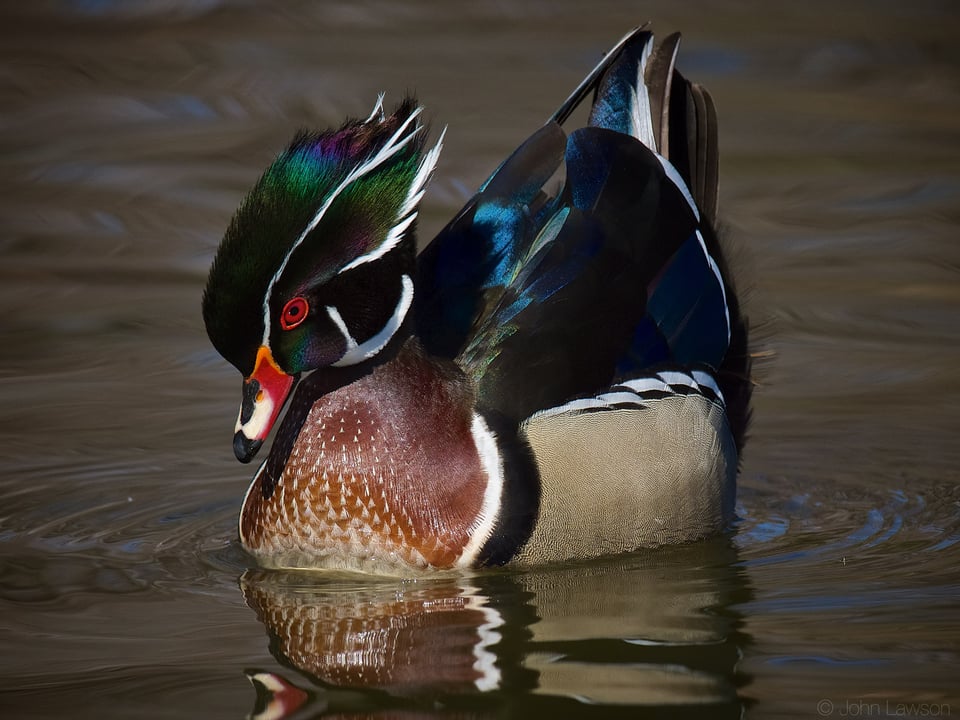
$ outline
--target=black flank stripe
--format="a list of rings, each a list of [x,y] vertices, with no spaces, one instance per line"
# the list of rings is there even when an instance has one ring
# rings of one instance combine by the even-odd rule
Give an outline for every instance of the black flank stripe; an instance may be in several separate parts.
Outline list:
[[[540,478],[532,451],[528,444],[518,436],[516,424],[499,414],[491,412],[482,416],[489,429],[495,434],[503,465],[503,488],[498,515],[490,536],[478,553],[476,564],[480,566],[496,566],[505,564],[514,558],[530,537],[540,509]]]

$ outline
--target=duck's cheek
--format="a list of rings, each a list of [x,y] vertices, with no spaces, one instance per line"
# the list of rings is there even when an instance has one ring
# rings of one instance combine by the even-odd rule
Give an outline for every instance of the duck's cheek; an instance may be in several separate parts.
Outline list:
[[[304,363],[302,372],[332,366],[346,352],[347,346],[343,338],[337,334],[327,334],[322,336],[312,338],[304,347],[303,355]]]
[[[322,322],[315,321],[307,323],[293,331],[278,335],[272,342],[278,361],[287,373],[296,375],[332,365],[343,356],[347,349],[346,341],[330,321]]]

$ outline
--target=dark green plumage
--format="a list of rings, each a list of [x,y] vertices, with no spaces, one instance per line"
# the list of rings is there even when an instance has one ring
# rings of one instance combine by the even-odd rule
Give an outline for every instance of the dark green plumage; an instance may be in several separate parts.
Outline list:
[[[415,175],[425,133],[421,133],[387,162],[340,189],[349,174],[378,153],[416,109],[415,100],[407,97],[390,117],[372,122],[349,120],[340,129],[321,132],[300,132],[257,181],[232,218],[211,267],[203,299],[203,315],[209,335],[216,349],[246,376],[252,371],[256,350],[264,338],[264,302],[275,274],[333,193],[342,190],[324,212],[321,220],[295,249],[275,285],[271,313],[282,307],[284,296],[323,284],[350,260],[381,244],[393,225]],[[418,131],[412,123],[402,136]]]

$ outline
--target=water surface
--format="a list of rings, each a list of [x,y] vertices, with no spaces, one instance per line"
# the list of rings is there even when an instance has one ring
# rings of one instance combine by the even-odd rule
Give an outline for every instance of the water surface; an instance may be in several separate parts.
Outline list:
[[[960,62],[958,14],[952,2],[672,3],[577,3],[285,2],[48,0],[0,9],[0,579],[0,715],[15,718],[242,717],[261,708],[247,676],[278,686],[299,717],[741,717],[959,714],[960,414]],[[649,18],[662,33],[682,29],[681,69],[712,89],[722,120],[721,210],[759,342],[754,421],[743,464],[735,533],[700,544],[567,567],[410,583],[333,575],[314,578],[257,571],[236,543],[236,518],[250,470],[234,461],[230,444],[240,380],[209,346],[198,312],[206,269],[226,223],[243,193],[298,127],[336,125],[347,115],[364,116],[381,90],[389,101],[415,89],[436,131],[448,125],[446,148],[421,215],[424,238],[439,229],[502,158],[543,121],[605,49],[628,28]]]

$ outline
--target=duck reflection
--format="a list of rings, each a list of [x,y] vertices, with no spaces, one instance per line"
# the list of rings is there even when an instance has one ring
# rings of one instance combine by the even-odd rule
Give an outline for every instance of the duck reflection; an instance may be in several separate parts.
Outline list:
[[[271,650],[278,659],[327,684],[346,687],[380,688],[401,695],[415,694],[432,688],[456,692],[493,690],[500,685],[501,676],[492,647],[501,640],[502,618],[475,586],[456,580],[400,581],[337,579],[315,574],[256,571],[245,573],[240,583],[247,604],[254,609],[273,639]]]
[[[738,716],[743,708],[736,688],[746,680],[736,674],[736,663],[747,641],[730,606],[748,597],[730,542],[720,540],[562,568],[487,573],[412,581],[297,572],[247,571],[240,583],[245,598],[271,636],[271,652],[281,663],[307,676],[315,686],[305,690],[274,673],[250,673],[258,692],[258,718],[317,717],[334,713],[351,717],[382,717],[399,711],[404,716],[484,717],[499,714],[519,697],[531,694],[550,696],[553,710],[559,702],[607,706],[708,704],[712,716]],[[469,706],[467,715],[455,710]]]

